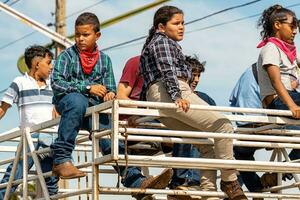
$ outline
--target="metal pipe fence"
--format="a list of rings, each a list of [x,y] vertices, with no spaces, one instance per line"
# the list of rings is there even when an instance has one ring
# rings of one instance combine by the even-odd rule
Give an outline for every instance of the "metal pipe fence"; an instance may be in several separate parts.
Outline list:
[[[235,127],[234,133],[221,134],[210,132],[169,130],[161,124],[151,122],[155,119],[166,117],[160,113],[160,109],[178,109],[174,103],[167,103],[147,102],[124,100],[113,100],[87,109],[86,116],[92,117],[92,142],[87,131],[80,131],[76,140],[77,161],[75,165],[84,171],[88,172],[88,177],[75,180],[77,189],[60,188],[60,193],[50,197],[45,184],[44,177],[52,176],[51,172],[42,174],[38,154],[51,152],[49,148],[37,150],[33,147],[32,133],[41,132],[56,133],[57,129],[52,127],[58,126],[59,118],[45,122],[23,130],[16,129],[0,134],[0,143],[11,141],[11,147],[0,146],[0,153],[15,151],[17,155],[12,158],[0,160],[1,166],[14,162],[11,178],[8,183],[0,184],[0,188],[6,188],[23,183],[23,198],[32,195],[27,190],[27,182],[34,180],[41,185],[43,193],[41,199],[57,199],[77,196],[80,199],[101,199],[101,195],[129,195],[135,193],[140,193],[160,195],[189,195],[227,197],[222,191],[213,192],[197,191],[186,191],[166,189],[161,190],[117,187],[107,187],[102,185],[107,181],[98,176],[104,173],[112,174],[114,170],[106,168],[117,164],[121,166],[142,166],[158,168],[183,168],[216,170],[236,168],[241,171],[253,171],[278,173],[278,186],[267,189],[260,193],[246,193],[247,197],[279,199],[300,199],[299,191],[294,193],[287,189],[298,190],[300,183],[297,175],[300,171],[300,165],[299,160],[293,161],[289,160],[286,149],[300,149],[300,130],[295,129],[289,129],[289,125],[300,125],[300,121],[291,119],[291,111],[213,106],[191,105],[189,109],[218,111],[224,113],[233,123],[237,121],[242,122],[259,123],[260,127],[248,128]],[[264,161],[224,160],[218,159],[169,157],[158,155],[124,155],[119,153],[119,145],[122,140],[138,142],[181,143],[199,145],[213,145],[216,138],[224,138],[233,139],[234,146],[238,146],[274,149],[270,161],[264,157]],[[25,167],[27,160],[22,158],[30,156],[34,159],[34,175],[28,173],[26,168],[23,169],[23,179],[14,181],[12,177],[16,170],[16,164],[21,158]],[[142,118],[138,119],[139,126],[136,128],[128,127],[126,121],[119,121],[119,115],[138,115]],[[101,130],[99,119],[99,113],[105,113],[110,116],[112,127],[107,130]],[[101,155],[99,144],[100,139],[109,139],[112,145],[111,153],[107,155]],[[293,173],[293,183],[283,183],[281,179],[282,173]],[[22,155],[22,148],[24,152],[30,152]],[[20,142],[16,149],[16,142]],[[7,192],[5,199],[9,198]]]

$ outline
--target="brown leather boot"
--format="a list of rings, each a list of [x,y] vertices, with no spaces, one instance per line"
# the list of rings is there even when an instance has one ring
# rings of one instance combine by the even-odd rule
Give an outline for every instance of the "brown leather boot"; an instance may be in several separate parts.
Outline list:
[[[277,180],[277,173],[270,173],[266,172],[268,173],[264,173],[260,179],[261,183],[263,187],[264,188],[268,188],[273,187],[278,185]]]
[[[86,176],[86,173],[81,171],[75,167],[70,161],[64,163],[56,165],[54,164],[52,168],[52,170],[53,174],[63,179],[69,179],[78,178]]]
[[[237,180],[233,181],[228,181],[230,182],[221,181],[221,190],[227,194],[229,200],[247,200],[247,198],[244,194],[244,193]]]
[[[167,187],[171,178],[172,178],[173,172],[173,170],[171,169],[165,169],[162,173],[157,176],[151,176],[143,180],[140,187],[142,189],[152,188],[153,189],[163,189]],[[143,200],[151,197],[153,195],[145,194],[133,194],[132,196],[138,200]]]

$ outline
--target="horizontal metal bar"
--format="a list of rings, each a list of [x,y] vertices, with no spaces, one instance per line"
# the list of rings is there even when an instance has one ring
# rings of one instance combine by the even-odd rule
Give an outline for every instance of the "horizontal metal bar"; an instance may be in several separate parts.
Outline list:
[[[155,189],[149,189],[129,188],[122,188],[104,187],[100,187],[99,191],[100,190],[101,194],[113,194],[118,195],[122,194],[124,195],[128,195],[136,193],[145,194],[155,194],[176,195],[191,195],[196,196],[215,197],[219,197],[223,198],[227,197],[224,192],[203,191],[199,191],[179,190]],[[298,194],[287,194],[267,193],[251,193],[247,192],[245,193],[247,197],[262,198],[276,198],[295,199],[299,199],[300,195]]]
[[[271,172],[294,173],[300,173],[300,163],[279,162],[259,161],[232,160],[217,159],[197,158],[168,157],[152,156],[144,156],[128,155],[128,164],[131,166],[148,166],[153,167],[176,168],[213,169],[236,169],[240,171],[254,171]],[[124,155],[119,155],[118,163],[121,165],[125,165],[125,159]],[[114,164],[110,162],[109,164]]]
[[[68,192],[61,194],[54,195],[50,196],[51,198],[51,200],[59,199],[64,198],[75,196],[77,196],[83,194],[87,194],[91,193],[92,189],[90,188],[87,188],[83,189],[77,189],[72,192]],[[36,200],[45,200],[45,198],[39,198]]]
[[[143,135],[153,135],[175,137],[196,138],[224,138],[231,139],[246,140],[253,141],[284,142],[296,143],[300,143],[300,137],[281,136],[259,135],[247,134],[225,133],[202,132],[192,131],[188,131],[166,130],[145,129],[135,128],[119,128],[119,132],[122,133],[134,134]]]
[[[196,139],[172,137],[151,136],[150,136],[129,135],[127,139],[129,141],[151,142],[156,142],[173,143],[194,144],[200,144],[213,145],[214,143],[212,139]],[[254,147],[263,148],[285,148],[300,149],[300,144],[282,143],[263,142],[243,141],[234,140],[233,143],[234,146]],[[122,136],[118,136],[121,140],[125,140],[126,139]]]
[[[291,111],[285,110],[264,109],[250,108],[227,107],[219,106],[215,106],[201,105],[191,104],[189,109],[202,110],[207,110],[225,112],[238,113],[242,113],[263,114],[271,115],[284,116],[292,116],[292,115]],[[178,106],[175,105],[175,103],[166,103],[158,102],[142,101],[122,100],[118,100],[119,102],[120,107],[123,106],[127,107],[130,106],[142,107],[155,108],[160,108],[178,109]]]

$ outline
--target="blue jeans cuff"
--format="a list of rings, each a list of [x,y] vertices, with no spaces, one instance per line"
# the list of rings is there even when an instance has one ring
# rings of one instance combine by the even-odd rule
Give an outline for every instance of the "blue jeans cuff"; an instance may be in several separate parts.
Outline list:
[[[53,163],[57,165],[67,162],[72,162],[72,159],[70,158],[63,158],[65,159],[58,160],[54,160]]]

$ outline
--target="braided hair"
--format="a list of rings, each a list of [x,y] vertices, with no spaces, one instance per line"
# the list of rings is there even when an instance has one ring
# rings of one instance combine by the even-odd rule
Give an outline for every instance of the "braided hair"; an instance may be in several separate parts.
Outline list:
[[[276,4],[264,10],[258,22],[258,27],[262,27],[262,31],[260,33],[261,36],[263,40],[264,40],[274,35],[273,26],[276,20],[277,21],[283,21],[287,19],[287,15],[289,15],[293,17],[294,18],[294,22],[297,22],[296,16],[294,12],[288,9],[283,7],[280,5]]]

